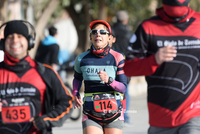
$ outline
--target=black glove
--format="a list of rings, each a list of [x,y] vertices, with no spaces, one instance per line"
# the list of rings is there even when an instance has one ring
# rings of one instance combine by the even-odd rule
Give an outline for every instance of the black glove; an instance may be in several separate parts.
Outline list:
[[[46,129],[46,125],[42,118],[38,116],[37,116],[34,118],[35,122],[36,128],[40,130]]]

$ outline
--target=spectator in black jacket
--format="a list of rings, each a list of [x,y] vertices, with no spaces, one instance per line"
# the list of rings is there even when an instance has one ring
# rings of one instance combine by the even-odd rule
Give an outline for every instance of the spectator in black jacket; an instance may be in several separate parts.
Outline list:
[[[59,45],[57,43],[57,29],[53,26],[49,28],[49,36],[45,37],[44,39],[39,46],[36,53],[35,60],[40,62],[43,63],[47,64],[53,67],[54,70],[57,70],[58,68],[59,63],[58,59]]]
[[[123,10],[119,10],[116,14],[117,21],[113,26],[112,28],[115,33],[116,37],[116,41],[117,42],[113,43],[113,48],[115,48],[123,52],[124,55],[126,55],[128,44],[129,46],[129,41],[132,35],[132,32],[127,29],[127,26],[129,17],[127,12]]]
[[[123,10],[119,10],[116,14],[117,21],[118,22],[113,25],[112,30],[114,31],[116,39],[115,44],[114,42],[112,48],[116,50],[120,51],[124,54],[122,55],[126,55],[128,44],[129,46],[129,41],[132,35],[132,32],[127,29],[127,27],[129,16],[127,12]],[[128,86],[127,84],[127,89],[125,93],[126,99],[126,110],[124,116],[125,122],[125,126],[129,126],[132,125],[132,124],[129,119],[128,113],[130,102],[130,96],[128,92]],[[129,85],[130,80],[131,79],[127,77],[127,82]]]

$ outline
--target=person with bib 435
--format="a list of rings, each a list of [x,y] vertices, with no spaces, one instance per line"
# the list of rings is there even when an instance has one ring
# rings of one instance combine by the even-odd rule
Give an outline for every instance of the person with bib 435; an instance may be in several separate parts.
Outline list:
[[[14,20],[8,22],[1,25],[0,29],[5,25],[4,34],[4,39],[0,39],[0,46],[4,48],[3,51],[5,52],[4,61],[0,62],[0,127],[0,133],[3,134],[52,134],[52,128],[62,126],[65,120],[69,118],[73,107],[73,96],[69,94],[66,88],[57,73],[54,72],[53,68],[45,64],[40,63],[35,61],[29,56],[28,51],[34,47],[34,42],[36,33],[34,28],[28,21],[18,20]],[[30,33],[34,33],[33,35]]]
[[[124,62],[124,58],[122,54],[118,52],[111,49],[109,43],[110,38],[110,34],[112,33],[110,25],[105,21],[101,20],[97,20],[90,23],[90,39],[92,43],[91,48],[87,51],[77,56],[75,62],[75,71],[73,83],[73,94],[75,97],[75,107],[80,108],[83,104],[83,117],[82,119],[83,133],[86,134],[122,134],[122,131],[124,123],[124,114],[123,107],[121,102],[123,99],[123,94],[126,90],[127,83],[126,82],[126,77],[123,70]],[[82,102],[79,92],[81,85],[84,79],[84,97]]]

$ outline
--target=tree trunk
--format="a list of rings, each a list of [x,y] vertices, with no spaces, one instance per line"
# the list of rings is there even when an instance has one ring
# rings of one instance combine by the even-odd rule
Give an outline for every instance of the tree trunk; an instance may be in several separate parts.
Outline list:
[[[82,53],[83,52],[90,48],[90,37],[89,32],[90,30],[89,25],[92,20],[92,16],[89,13],[89,4],[88,0],[83,0],[83,11],[85,16],[84,17],[84,21],[78,20],[78,18],[83,18],[80,16],[84,14],[79,14],[75,11],[73,1],[71,0],[71,2],[70,6],[66,7],[65,8],[69,14],[73,21],[78,34],[78,40],[79,38],[77,49],[75,51],[76,54]],[[105,0],[99,0],[99,8],[98,19],[106,20],[107,16],[107,10],[105,4]],[[84,25],[84,29],[80,29],[81,24],[82,25]]]
[[[82,45],[84,41],[84,38],[80,38],[83,37],[79,35],[82,35],[82,31],[78,29],[80,28],[79,27],[81,23],[78,19],[79,17],[80,19],[80,14],[79,14],[75,11],[73,2],[71,0],[71,4],[69,6],[65,7],[65,9],[69,14],[74,23],[74,25],[76,29],[78,36],[78,46],[75,51],[76,54],[81,52],[82,50]]]
[[[89,25],[91,21],[91,17],[89,13],[89,9],[88,0],[84,0],[84,8],[85,14],[86,18],[85,16],[86,20],[85,18],[86,22],[86,27],[85,31],[86,35],[85,33],[86,37],[85,36],[86,40],[85,38],[85,43],[84,46],[85,44],[84,51],[85,51],[90,48],[90,37],[89,32],[90,30]]]
[[[65,7],[65,9],[69,14],[74,23],[78,36],[78,45],[74,53],[76,54],[76,55],[81,53],[87,50],[89,47],[90,42],[89,37],[89,24],[91,21],[91,17],[88,11],[89,11],[89,7],[88,2],[89,4],[88,0],[83,0],[83,5],[84,19],[79,20],[81,19],[79,18],[83,18],[83,13],[77,13],[74,8],[74,5],[73,0],[71,0],[71,4],[69,6]],[[79,28],[82,27],[84,28]]]
[[[59,0],[51,0],[48,4],[41,16],[39,20],[37,22],[36,27],[35,25],[36,35],[35,45],[34,47],[29,53],[32,58],[34,58],[39,44],[40,38],[41,37],[42,37],[45,26],[48,24],[49,19],[56,8],[59,4]]]
[[[7,20],[6,15],[6,2],[7,4],[6,0],[0,0],[0,21],[6,22],[5,21]]]
[[[107,10],[105,0],[98,0],[99,5],[98,18],[98,19],[105,20],[106,22],[107,14]]]

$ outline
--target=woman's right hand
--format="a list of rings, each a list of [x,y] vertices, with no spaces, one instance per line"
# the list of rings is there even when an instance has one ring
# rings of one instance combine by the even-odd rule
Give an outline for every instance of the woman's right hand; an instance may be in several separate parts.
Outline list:
[[[75,107],[73,108],[77,108],[80,109],[82,106],[82,101],[80,96],[74,96],[75,98]]]

